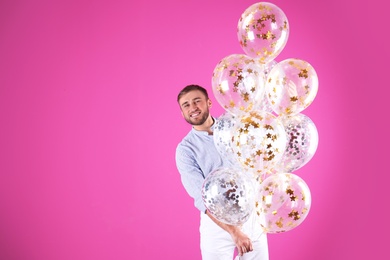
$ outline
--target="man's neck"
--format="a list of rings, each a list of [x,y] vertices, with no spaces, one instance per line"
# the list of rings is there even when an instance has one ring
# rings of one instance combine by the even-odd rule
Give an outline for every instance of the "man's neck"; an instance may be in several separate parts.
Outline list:
[[[208,132],[209,135],[211,135],[213,134],[213,130],[212,132],[211,128],[214,123],[214,120],[210,115],[207,120],[201,125],[197,125],[193,126],[195,130],[200,131],[204,131]]]

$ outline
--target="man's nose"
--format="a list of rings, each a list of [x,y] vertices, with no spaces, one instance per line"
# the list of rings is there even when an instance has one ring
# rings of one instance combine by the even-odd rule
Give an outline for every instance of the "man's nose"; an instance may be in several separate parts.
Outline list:
[[[192,111],[197,109],[198,108],[196,103],[194,102],[195,103],[191,103],[190,106],[190,110]]]

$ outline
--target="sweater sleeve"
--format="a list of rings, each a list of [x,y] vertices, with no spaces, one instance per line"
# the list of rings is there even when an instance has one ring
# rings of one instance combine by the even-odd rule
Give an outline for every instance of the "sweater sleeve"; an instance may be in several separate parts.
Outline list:
[[[181,176],[181,180],[184,187],[188,194],[194,199],[194,206],[202,212],[205,212],[206,208],[203,202],[202,197],[202,187],[205,179],[204,175],[193,156],[181,146],[179,145],[176,150],[176,162],[177,168]]]

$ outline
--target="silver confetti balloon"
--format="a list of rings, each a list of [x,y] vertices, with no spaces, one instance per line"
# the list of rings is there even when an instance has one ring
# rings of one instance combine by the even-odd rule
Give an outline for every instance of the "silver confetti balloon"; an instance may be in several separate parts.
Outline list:
[[[232,225],[240,225],[246,222],[255,209],[255,186],[253,178],[248,174],[241,172],[236,169],[226,168],[219,168],[208,175],[205,180],[202,189],[202,197],[204,204],[208,210],[215,218],[224,223]]]
[[[301,114],[297,114],[292,116],[284,117],[281,120],[286,132],[287,138],[287,144],[286,149],[283,155],[278,164],[278,170],[281,172],[292,172],[300,168],[310,161],[314,155],[317,149],[318,145],[318,132],[316,127],[312,120],[308,116]]]
[[[216,120],[213,133],[214,143],[218,151],[223,158],[225,158],[233,164],[239,164],[234,155],[234,152],[232,148],[232,139],[236,118],[236,117],[227,111]]]

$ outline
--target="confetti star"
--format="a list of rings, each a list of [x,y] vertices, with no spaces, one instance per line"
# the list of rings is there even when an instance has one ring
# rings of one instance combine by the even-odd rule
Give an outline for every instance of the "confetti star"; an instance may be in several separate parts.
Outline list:
[[[223,90],[223,89],[220,84],[217,88],[217,90],[220,94],[224,95],[225,93]]]
[[[276,23],[276,19],[274,14],[272,14],[271,16],[270,14],[271,21],[272,23]]]
[[[269,40],[270,39],[274,39],[275,37],[274,33],[273,35],[271,31],[267,31],[266,35],[266,39]]]
[[[280,228],[283,228],[283,218],[280,218],[279,220],[274,223]]]
[[[294,192],[291,188],[287,188],[286,191],[287,194],[289,195],[293,195],[294,193]]]
[[[293,220],[298,220],[300,219],[300,215],[299,214],[296,210],[292,210],[288,215],[289,217],[295,219]]]
[[[244,101],[247,102],[249,101],[249,94],[248,93],[244,93],[243,96]]]
[[[290,97],[290,101],[293,102],[294,102],[298,101],[298,97],[296,96],[292,96],[294,97]]]
[[[298,75],[299,75],[299,77],[309,78],[308,77],[308,70],[306,69],[302,69]]]

